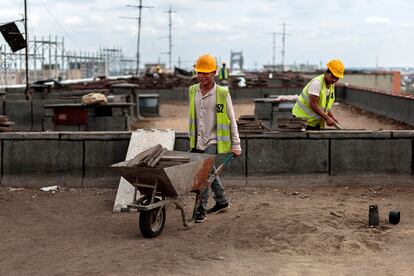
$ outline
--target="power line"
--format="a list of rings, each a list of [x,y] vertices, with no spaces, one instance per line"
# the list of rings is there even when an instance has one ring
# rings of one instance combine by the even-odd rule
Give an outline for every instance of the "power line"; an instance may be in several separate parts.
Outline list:
[[[170,71],[172,69],[171,65],[172,57],[172,46],[173,48],[172,41],[172,13],[176,13],[176,11],[172,11],[171,8],[171,4],[168,11],[164,11],[167,12],[169,15],[169,37],[168,35],[169,43],[169,51],[167,52],[169,56],[169,67]]]
[[[286,24],[287,23],[283,22],[282,26],[282,31],[281,36],[282,34],[282,52],[281,50],[282,58],[282,73],[285,69],[285,53],[286,55],[285,49],[286,39],[286,35],[290,35],[287,33],[286,32]]]
[[[139,5],[127,5],[127,7],[137,8],[139,12],[138,18],[132,18],[138,21],[138,25],[137,44],[137,51],[136,68],[136,74],[137,76],[139,71],[140,57],[140,38],[141,20],[142,8],[154,8],[150,6],[143,6],[142,4],[142,0],[139,0]],[[128,17],[123,17],[126,18]]]
[[[276,36],[281,34],[277,32],[273,32],[269,34],[272,35],[272,47],[273,45],[272,52],[272,70],[275,70],[276,66]]]
[[[72,42],[74,45],[80,49],[82,48],[75,42],[67,31],[63,27],[54,16],[53,14],[46,5],[43,1],[44,0],[40,0],[40,1],[42,5],[46,10],[52,18],[57,26],[63,31]]]
[[[281,67],[282,73],[285,69],[285,61],[286,49],[285,51],[286,45],[286,36],[291,34],[287,33],[286,32],[286,25],[287,25],[284,21],[282,24],[282,33],[276,32],[269,33],[273,36],[273,59],[272,66],[274,71],[275,67],[275,64],[276,66],[275,59],[276,39],[276,35],[278,35],[282,36],[282,40],[281,61]]]

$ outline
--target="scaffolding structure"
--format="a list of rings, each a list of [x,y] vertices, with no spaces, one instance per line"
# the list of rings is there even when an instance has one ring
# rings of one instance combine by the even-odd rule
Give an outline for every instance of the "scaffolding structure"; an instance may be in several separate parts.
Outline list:
[[[28,56],[29,62],[29,78],[32,82],[37,80],[54,79],[59,80],[68,79],[91,78],[100,75],[112,76],[117,75],[132,74],[137,59],[126,57],[123,53],[122,47],[102,47],[96,52],[73,51],[65,49],[65,42],[62,36],[59,40],[58,37],[49,35],[47,38],[43,37],[39,38],[35,36],[29,42],[29,52]],[[0,44],[0,85],[4,85],[21,84],[25,82],[25,53],[20,51],[13,53],[8,45],[4,44]]]

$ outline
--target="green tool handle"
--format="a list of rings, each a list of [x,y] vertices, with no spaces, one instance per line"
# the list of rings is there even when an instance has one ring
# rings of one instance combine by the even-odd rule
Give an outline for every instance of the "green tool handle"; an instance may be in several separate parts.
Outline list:
[[[208,180],[209,184],[215,179],[222,170],[227,163],[234,157],[235,157],[234,153],[230,153],[225,159],[217,168],[214,172],[209,178]]]

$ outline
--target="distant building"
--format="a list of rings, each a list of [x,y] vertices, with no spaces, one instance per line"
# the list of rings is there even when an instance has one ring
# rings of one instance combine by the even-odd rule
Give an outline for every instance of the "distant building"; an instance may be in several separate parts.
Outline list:
[[[105,75],[105,62],[88,61],[84,61],[82,62],[69,62],[68,64],[68,68],[66,72],[66,79],[75,79],[90,78],[94,77],[98,75]]]

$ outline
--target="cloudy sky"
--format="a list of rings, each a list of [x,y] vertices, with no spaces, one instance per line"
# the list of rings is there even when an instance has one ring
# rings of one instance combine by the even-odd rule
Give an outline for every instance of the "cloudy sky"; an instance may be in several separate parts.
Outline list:
[[[143,0],[143,5],[152,6],[152,9],[143,9],[141,35],[141,61],[146,62],[168,62],[168,57],[164,52],[168,51],[168,9],[170,5],[177,12],[173,14],[173,63],[177,64],[179,56],[183,67],[189,67],[200,53],[211,53],[220,60],[229,61],[231,51],[243,51],[246,66],[250,68],[259,68],[264,64],[271,64],[273,55],[272,32],[282,32],[282,23],[286,23],[286,64],[298,63],[323,64],[330,58],[341,58],[347,67],[375,67],[377,63],[380,67],[399,66],[414,66],[414,1],[406,0],[328,0],[312,1],[306,0]],[[129,56],[136,54],[137,21],[120,17],[138,17],[138,10],[125,5],[138,5],[138,0],[40,0],[32,1],[28,0],[29,12],[29,33],[38,36],[65,36],[65,47],[70,50],[96,52],[100,46],[122,47],[125,54]],[[1,0],[0,24],[21,18],[23,11],[23,0]],[[281,36],[276,36],[276,63],[281,63]],[[5,43],[1,36],[0,44]]]

